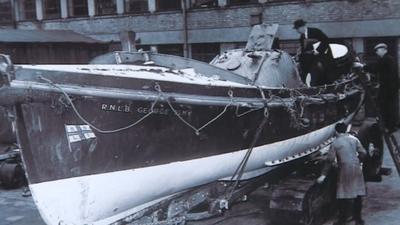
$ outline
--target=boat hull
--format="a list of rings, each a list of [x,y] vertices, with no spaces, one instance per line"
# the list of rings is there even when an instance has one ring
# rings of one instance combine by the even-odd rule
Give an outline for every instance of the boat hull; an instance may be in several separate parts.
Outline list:
[[[108,224],[138,211],[149,205],[148,203],[193,187],[208,183],[222,178],[231,176],[245,155],[246,149],[233,152],[201,158],[135,169],[123,170],[112,172],[62,179],[35,184],[31,184],[30,188],[43,217],[48,224],[59,224],[61,217],[65,224]],[[334,130],[334,124],[328,126],[310,133],[286,140],[256,147],[253,151],[246,168],[247,172],[253,171],[265,168],[264,173],[275,168],[265,166],[266,159],[282,159],[299,154],[316,146],[332,137]],[[348,116],[347,121],[352,117]]]
[[[152,104],[156,101],[126,101],[120,99],[90,98],[75,101],[74,105],[79,110],[79,114],[95,126],[108,132],[103,133],[95,130],[82,121],[74,110],[58,102],[59,95],[55,93],[54,98],[56,102],[54,106],[44,103],[31,103],[21,105],[20,112],[23,119],[23,127],[19,130],[25,130],[23,142],[29,144],[24,147],[24,159],[29,172],[30,183],[36,183],[73,177],[148,167],[233,152],[248,148],[253,140],[259,124],[264,119],[265,112],[262,108],[251,112],[247,107],[243,109],[228,105],[219,106],[184,104],[157,103],[153,108],[154,112],[150,114]],[[308,117],[298,118],[284,107],[267,110],[268,122],[255,146],[266,145],[307,134],[315,130],[323,128],[344,118],[356,110],[358,96],[352,96],[337,105],[328,103],[320,105],[310,105],[304,108],[305,113],[309,113]],[[308,119],[308,124],[304,125],[302,120]],[[270,162],[281,158],[269,158]],[[119,112],[128,108],[132,111]],[[131,125],[135,125],[126,129],[118,130]],[[79,99],[79,95],[72,98]],[[239,116],[243,112],[248,114]]]
[[[23,91],[23,96],[29,96],[28,100],[20,101],[15,108],[19,141],[31,191],[40,212],[47,224],[109,224],[154,202],[182,191],[220,179],[232,176],[251,144],[255,143],[253,152],[246,166],[245,173],[263,170],[267,172],[275,166],[311,154],[320,144],[333,136],[335,122],[350,120],[362,102],[363,93],[355,87],[356,78],[345,80],[334,86],[303,89],[279,89],[229,84],[212,85],[195,82],[178,82],[159,79],[145,79],[141,77],[113,76],[61,71],[54,71],[26,66],[16,70],[15,79],[10,82],[10,88]],[[261,129],[260,136],[255,140],[256,133],[265,118],[267,122]]]

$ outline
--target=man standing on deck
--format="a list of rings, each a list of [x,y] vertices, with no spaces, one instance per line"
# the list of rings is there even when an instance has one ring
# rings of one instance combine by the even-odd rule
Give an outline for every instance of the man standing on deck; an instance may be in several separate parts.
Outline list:
[[[295,21],[293,27],[300,35],[300,52],[298,53],[301,72],[300,76],[304,83],[309,72],[311,76],[311,86],[321,85],[326,84],[334,81],[327,77],[324,73],[331,63],[333,58],[331,50],[329,46],[329,40],[328,36],[319,29],[306,26],[306,21],[300,19]],[[319,46],[316,48],[314,48],[313,44],[319,41]]]
[[[366,151],[362,146],[359,140],[355,137],[349,134],[346,134],[347,126],[343,123],[338,123],[335,127],[337,137],[331,145],[330,149],[327,156],[327,161],[321,175],[317,180],[318,183],[323,183],[328,173],[330,168],[335,160],[337,161],[338,171],[336,196],[339,206],[339,218],[333,225],[345,225],[350,213],[351,214],[357,225],[363,225],[364,223],[361,216],[362,204],[362,199],[361,197],[366,195],[366,189],[361,166],[360,159],[366,156]]]
[[[368,64],[363,68],[367,71],[376,74],[379,85],[377,104],[379,108],[385,127],[389,133],[395,132],[398,119],[398,98],[399,80],[397,70],[397,65],[393,57],[388,54],[388,46],[384,43],[380,43],[374,47],[375,52],[378,57],[378,61],[374,64]]]

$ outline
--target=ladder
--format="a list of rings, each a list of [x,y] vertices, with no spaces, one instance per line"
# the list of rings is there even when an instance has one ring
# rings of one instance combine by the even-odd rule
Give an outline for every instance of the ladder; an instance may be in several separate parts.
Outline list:
[[[384,125],[382,118],[382,114],[380,112],[380,108],[379,108],[377,103],[376,102],[372,97],[371,85],[369,85],[369,80],[365,72],[358,71],[360,72],[356,73],[359,75],[361,83],[366,94],[365,96],[368,96],[368,98],[364,100],[369,101],[370,105],[376,109],[377,119],[378,124],[383,134],[384,140],[387,146],[394,163],[397,171],[400,177],[400,149],[396,138],[393,134],[388,132]]]
[[[400,149],[397,141],[395,136],[392,134],[390,134],[385,131],[383,135],[384,135],[384,139],[387,145],[392,158],[396,167],[397,171],[400,177]]]

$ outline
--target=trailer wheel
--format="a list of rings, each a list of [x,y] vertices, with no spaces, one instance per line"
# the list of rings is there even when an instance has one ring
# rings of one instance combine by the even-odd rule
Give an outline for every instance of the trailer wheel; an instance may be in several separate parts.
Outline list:
[[[22,164],[14,163],[10,163],[4,162],[0,164],[0,182],[3,187],[7,189],[12,189],[21,187],[25,182],[25,178],[24,171],[21,165]]]

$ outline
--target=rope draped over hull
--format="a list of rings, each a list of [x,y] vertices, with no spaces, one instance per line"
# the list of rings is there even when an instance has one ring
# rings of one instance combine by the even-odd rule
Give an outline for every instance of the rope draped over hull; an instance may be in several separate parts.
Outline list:
[[[76,115],[80,118],[81,121],[96,131],[103,134],[120,132],[138,125],[142,121],[154,113],[154,107],[159,102],[166,102],[176,117],[193,130],[197,136],[201,131],[222,116],[231,107],[235,109],[235,116],[240,117],[255,111],[263,110],[267,118],[269,113],[269,108],[284,108],[290,115],[291,127],[298,129],[305,128],[310,126],[311,118],[307,118],[304,114],[304,110],[306,106],[337,102],[362,90],[359,86],[354,86],[350,88],[349,85],[345,85],[343,92],[330,93],[319,93],[311,95],[307,95],[296,89],[289,89],[289,97],[282,97],[267,90],[259,88],[261,98],[255,99],[260,104],[252,107],[251,104],[244,104],[241,98],[234,98],[234,92],[231,88],[227,94],[228,100],[221,112],[198,128],[186,121],[177,111],[172,104],[180,103],[174,95],[163,92],[160,84],[156,83],[153,88],[157,93],[151,104],[149,112],[136,121],[122,127],[106,130],[104,130],[91,123],[89,118],[84,118],[81,114],[68,93],[61,85],[58,85],[49,79],[41,76],[39,78],[55,89],[49,91],[56,91],[62,94],[57,100],[67,107],[71,107]],[[0,98],[3,99],[2,106],[13,105],[18,103],[22,103],[40,101],[50,101],[50,97],[54,102],[54,98],[44,93],[37,94],[33,89],[28,89],[27,91],[11,89],[7,87],[0,88]],[[248,108],[248,110],[239,112],[241,108]],[[319,92],[324,92],[325,86]],[[201,104],[208,104],[206,101]]]
[[[243,83],[235,84],[218,80],[218,85],[198,84],[190,79],[196,80],[195,76],[183,82],[159,79],[148,79],[123,75],[85,74],[82,70],[75,72],[40,70],[36,68],[18,68],[7,86],[0,88],[0,102],[5,106],[15,106],[15,112],[18,118],[18,130],[30,184],[36,194],[38,207],[42,209],[52,209],[42,213],[53,224],[57,224],[56,218],[64,218],[78,224],[96,221],[169,195],[225,177],[240,180],[245,173],[265,168],[266,162],[281,163],[288,158],[301,153],[331,136],[332,124],[349,117],[356,111],[363,97],[355,76],[350,76],[336,84],[322,87],[290,89],[286,88],[269,88],[245,84],[247,80],[235,77]],[[83,198],[96,197],[85,210],[80,210],[81,199],[65,201],[58,191],[66,185],[70,196],[84,194]],[[126,187],[119,196],[103,196],[102,192]],[[236,188],[236,184],[226,189],[225,196],[229,200]],[[184,179],[184,171],[192,171],[195,167],[197,172]],[[112,186],[122,180],[118,176],[123,177],[128,184]],[[177,73],[159,69],[156,73]],[[210,166],[199,172],[199,165]],[[148,69],[136,72],[149,73]],[[309,142],[299,143],[306,138]],[[90,212],[83,216],[82,211]],[[56,205],[62,201],[64,206]],[[213,170],[212,175],[206,169]],[[131,198],[127,204],[127,195]],[[140,198],[133,197],[140,194]]]
[[[50,112],[54,112],[53,123],[59,123],[61,133],[63,126],[69,124],[78,124],[85,125],[94,131],[94,135],[108,135],[112,139],[116,133],[130,136],[136,134],[139,128],[157,126],[153,121],[162,120],[168,121],[163,126],[179,127],[182,131],[189,129],[191,134],[185,132],[185,136],[190,135],[187,140],[200,142],[192,145],[200,147],[204,153],[208,148],[206,142],[200,141],[206,137],[213,137],[212,150],[204,156],[217,154],[221,151],[213,148],[226,148],[223,152],[250,147],[251,137],[262,120],[266,120],[265,124],[267,128],[262,135],[265,140],[257,141],[256,146],[279,141],[298,136],[323,127],[337,121],[355,111],[359,104],[361,90],[357,83],[357,76],[351,75],[335,84],[319,87],[293,89],[285,88],[280,89],[251,86],[219,86],[215,87],[202,85],[175,83],[162,81],[128,78],[111,79],[107,76],[95,75],[57,73],[50,71],[33,69],[29,67],[15,70],[15,79],[10,82],[9,87],[0,87],[0,95],[1,103],[5,106],[21,105],[27,117],[30,113],[34,117],[41,117],[35,113],[42,111],[50,104]],[[226,132],[231,133],[237,139],[237,143],[230,143],[228,148],[222,147],[217,138]],[[127,107],[128,111],[124,113],[115,107],[118,105]],[[151,166],[152,164],[140,162],[136,167]],[[191,159],[191,153],[182,158],[178,160]],[[227,123],[233,127],[229,129],[223,128]],[[82,84],[96,84],[97,81],[98,86],[81,85]],[[164,163],[161,156],[159,161],[154,164]],[[38,181],[43,181],[50,178],[45,176]],[[183,151],[194,152],[198,151],[187,149]],[[116,88],[115,85],[126,86],[122,88]],[[74,176],[70,173],[67,177]],[[181,90],[178,94],[175,90]],[[214,130],[222,130],[215,133]],[[131,89],[126,87],[136,87]]]

